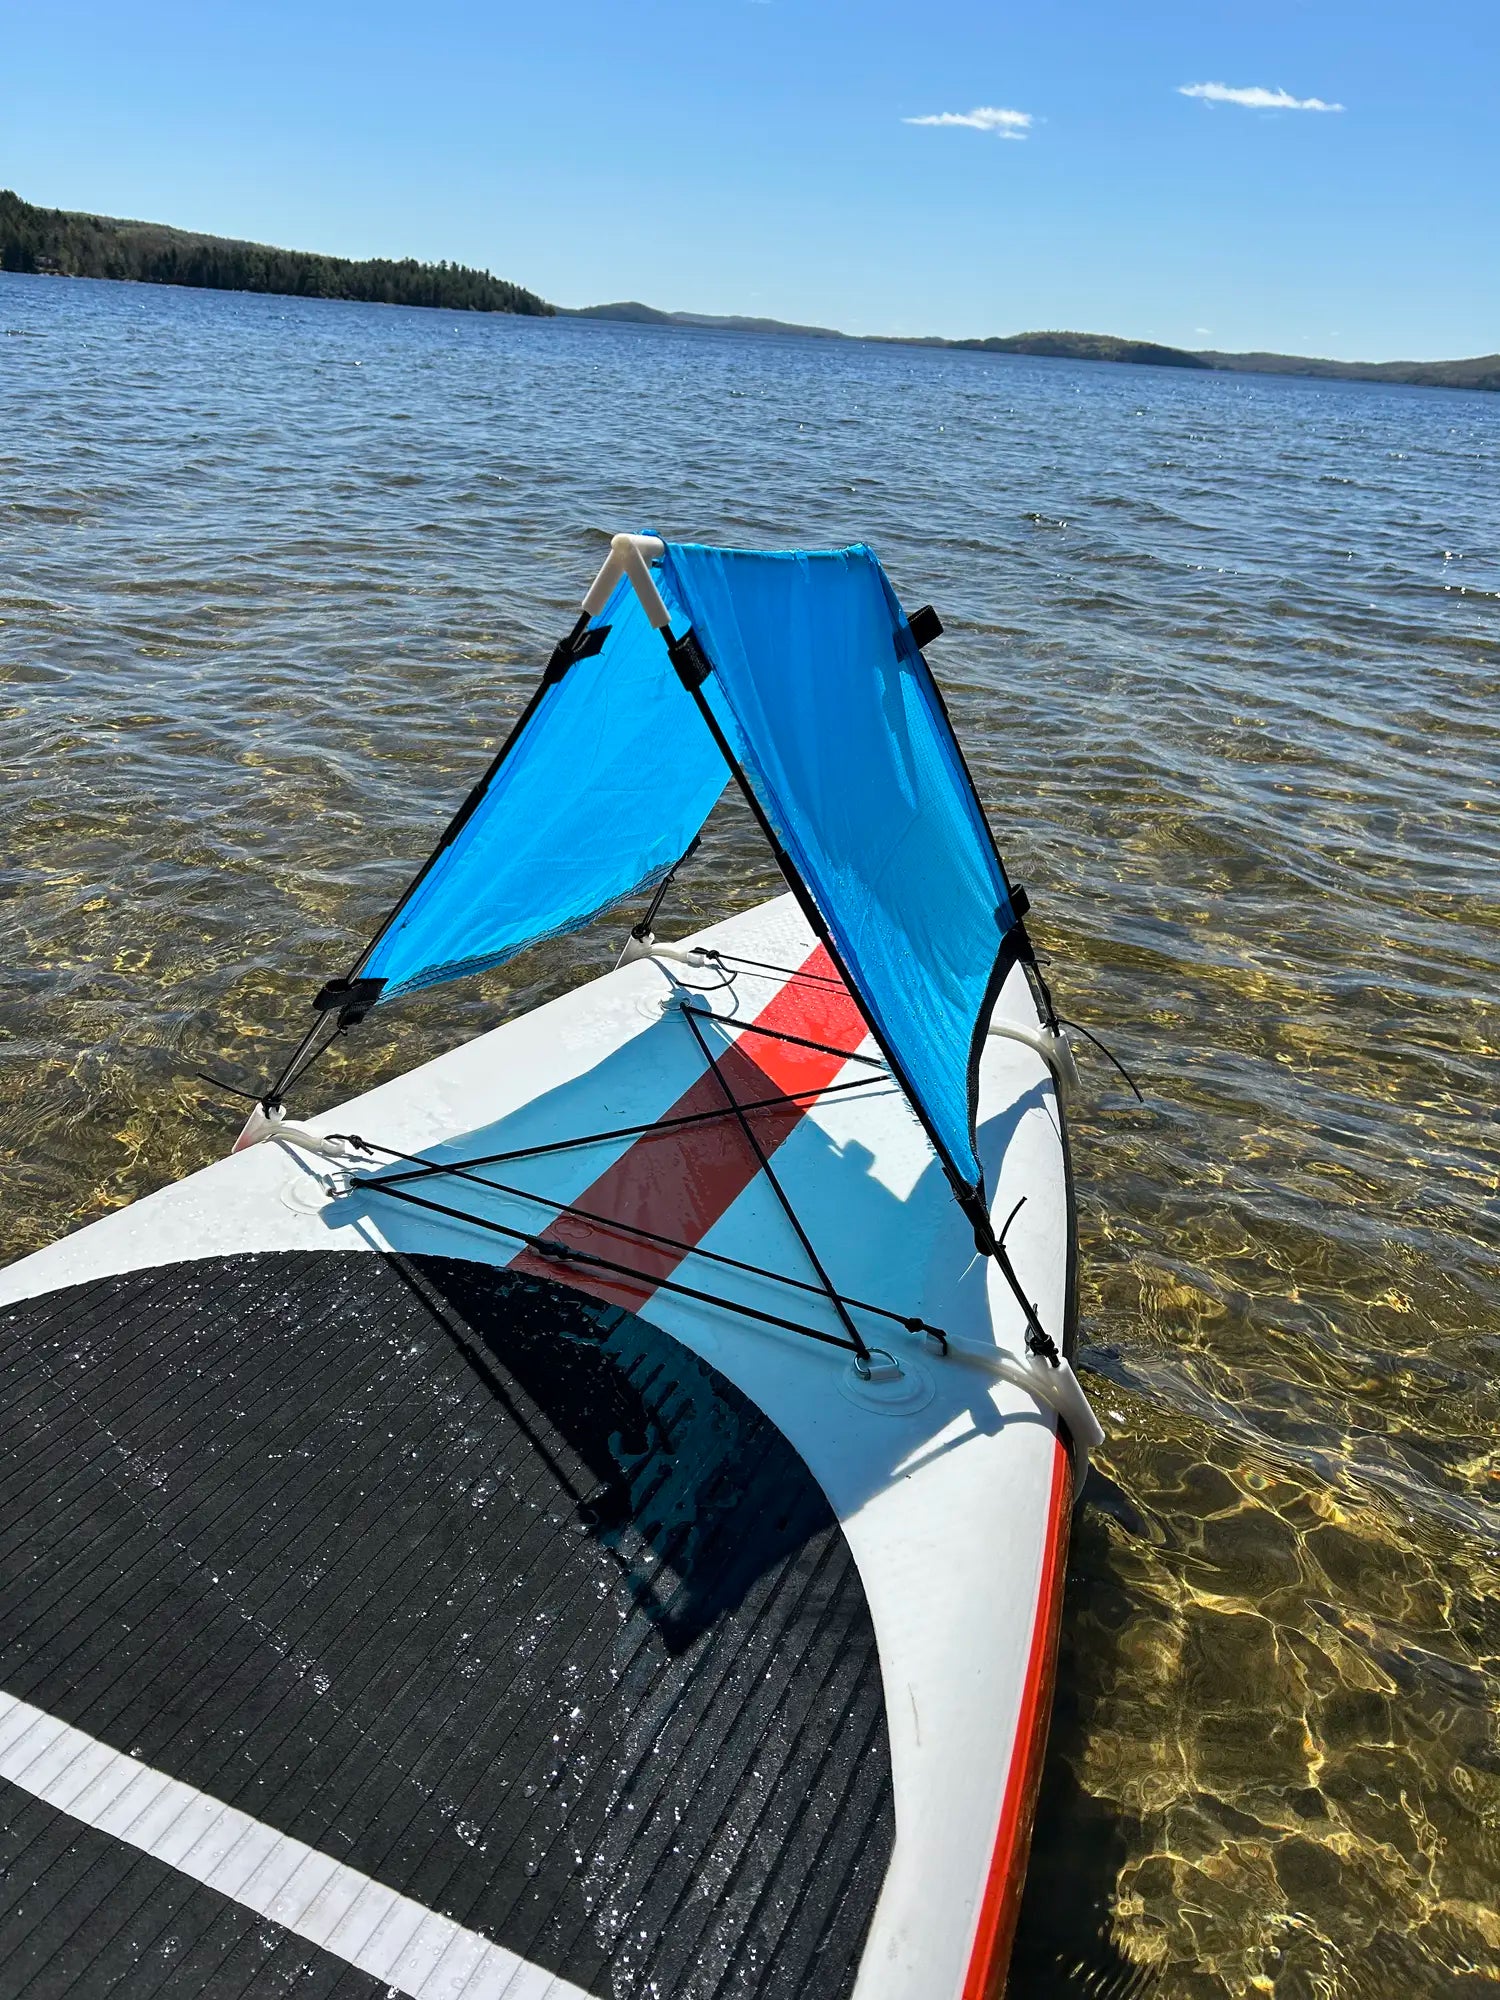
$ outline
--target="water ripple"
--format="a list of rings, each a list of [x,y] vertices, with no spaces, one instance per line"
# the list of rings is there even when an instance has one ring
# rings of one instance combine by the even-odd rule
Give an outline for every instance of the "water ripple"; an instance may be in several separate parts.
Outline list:
[[[1500,959],[1500,398],[1,277],[0,679],[9,753],[0,864],[8,984],[0,998],[0,1154],[9,1173],[2,1252],[15,1255],[222,1152],[234,1121],[190,1080],[202,1064],[254,1081],[302,1025],[308,991],[352,956],[496,746],[615,528],[642,525],[748,544],[872,540],[909,602],[935,601],[948,630],[933,659],[1071,1012],[1106,1035],[1149,1093],[1141,1112],[1098,1070],[1078,1121],[1086,1349],[1112,1438],[1074,1541],[1056,1721],[1014,1993],[1455,1995],[1500,1977],[1500,1562],[1500,1235],[1495,1124]],[[325,1100],[365,1086],[609,963],[618,923],[409,1005],[328,1060]],[[686,921],[752,902],[774,886],[753,829],[726,807],[682,896]]]

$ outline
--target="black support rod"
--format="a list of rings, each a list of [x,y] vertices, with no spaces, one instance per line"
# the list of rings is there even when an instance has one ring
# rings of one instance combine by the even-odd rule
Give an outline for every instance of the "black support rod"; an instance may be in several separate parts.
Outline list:
[[[348,977],[355,978],[396,922],[446,850],[454,843],[524,734],[548,693],[558,684],[585,646],[590,621],[587,613],[581,613],[566,638],[558,642],[541,677],[490,764],[447,825],[434,848],[408,884],[354,964]]]
[[[652,1229],[645,1225],[585,1208],[574,1202],[511,1186],[452,1165],[442,1171],[473,1185],[565,1214],[616,1232],[817,1296],[825,1296],[824,1287]],[[944,1330],[918,1317],[874,1304],[842,1292],[837,1296],[849,1307],[893,1322],[912,1332],[930,1335],[946,1347],[947,1336]],[[388,1147],[364,1142],[368,1149],[401,1161],[415,1158]],[[361,1180],[363,1187],[386,1185],[386,1176],[377,1181]]]
[[[433,848],[361,952],[342,981],[333,981],[323,992],[355,986],[362,969],[474,813],[550,690],[560,681],[574,661],[591,650],[590,615],[581,613],[566,638],[557,643],[544,673],[484,774],[470,791]],[[262,1103],[273,1106],[329,1044],[313,1051],[313,1045],[323,1025],[325,1002],[316,1019],[263,1097]],[[374,996],[337,1010],[337,1029],[355,1025],[378,996],[379,985],[374,985]]]
[[[681,684],[690,694],[760,828],[787,883],[846,986],[897,1083],[922,1126],[961,1209],[972,1228],[978,1253],[995,1259],[1022,1312],[1026,1325],[1028,1347],[1053,1359],[1058,1351],[1026,1294],[1003,1246],[996,1239],[982,1183],[968,1183],[947,1151],[903,1065],[887,1043],[851,975],[808,886],[781,841],[702,690],[713,666],[691,627],[679,640],[667,629],[661,634]],[[986,828],[993,846],[993,831]]]
[[[468,1169],[504,1164],[615,1141],[666,1132],[721,1120],[734,1115],[727,1107],[665,1117],[643,1123],[537,1143],[533,1145],[452,1162],[422,1160],[416,1156],[390,1155],[413,1160],[412,1168],[384,1177],[385,1184],[424,1179]],[[868,1087],[881,1079],[861,1077],[844,1082],[787,1093],[779,1093],[745,1103],[744,1110],[759,1110]],[[360,1149],[390,1153],[391,1149],[374,1145],[355,1134],[337,1134]]]
[[[846,1351],[861,1352],[854,1342],[795,1320],[644,1271],[593,1252],[589,1252],[434,1201],[377,1179],[351,1176],[350,1187],[365,1192],[383,1193],[395,1200],[516,1241],[544,1259],[564,1266],[576,1263],[636,1281],[654,1291],[665,1291],[734,1313],[751,1320],[785,1329]]]
[[[748,1115],[734,1094],[696,1018],[697,1011],[683,1004],[681,1011],[687,1018],[692,1032],[728,1103],[733,1109],[745,1138],[756,1156],[760,1169],[774,1193],[801,1245],[808,1261],[853,1345],[857,1362],[868,1368],[869,1350],[825,1268],[778,1177]]]

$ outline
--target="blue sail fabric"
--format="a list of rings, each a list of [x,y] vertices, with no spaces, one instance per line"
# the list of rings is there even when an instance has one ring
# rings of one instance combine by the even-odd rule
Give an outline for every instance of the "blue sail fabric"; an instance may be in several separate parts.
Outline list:
[[[974,1137],[978,1055],[991,1004],[1002,939],[1015,922],[1004,873],[935,685],[875,554],[863,545],[819,553],[762,554],[669,543],[663,572],[713,670],[699,690],[817,910],[887,1054],[950,1168],[971,1191],[983,1190]]]
[[[684,854],[729,778],[722,756],[672,669],[662,638],[648,623],[630,586],[622,579],[596,623],[610,628],[602,649],[544,688],[511,738],[477,803],[403,900],[358,969],[362,977],[385,980],[381,1000],[499,964],[538,939],[576,929],[616,901],[659,880]]]
[[[853,991],[959,1190],[983,1194],[973,1135],[978,1057],[1007,937],[1017,922],[1001,865],[935,686],[878,560],[868,548],[769,555],[670,543],[653,573],[679,637],[689,624],[710,669],[694,699],[623,577],[592,629],[609,628],[599,651],[545,682],[493,768],[355,971],[381,984],[380,1000],[500,964],[532,942],[579,927],[619,900],[660,880],[699,831],[730,775],[699,704],[713,721],[843,966]]]

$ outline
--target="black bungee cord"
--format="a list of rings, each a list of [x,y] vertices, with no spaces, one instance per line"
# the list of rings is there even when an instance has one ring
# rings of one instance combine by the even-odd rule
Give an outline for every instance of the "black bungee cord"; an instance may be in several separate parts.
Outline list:
[[[640,1238],[648,1242],[818,1296],[829,1296],[822,1286],[653,1229],[641,1223],[595,1211],[533,1190],[514,1187],[470,1171],[464,1163],[434,1163],[352,1134],[333,1135],[351,1146],[470,1182],[479,1187],[557,1211],[559,1216],[572,1215],[602,1230]],[[840,1292],[836,1296],[846,1305],[898,1324],[909,1332],[931,1336],[946,1352],[948,1341],[946,1331],[916,1315],[910,1315]],[[360,1177],[350,1183],[364,1189],[387,1190],[411,1180],[411,1175],[381,1175],[379,1179]],[[784,1101],[777,1099],[737,1106],[746,1112]],[[728,1106],[714,1117],[735,1115]]]
[[[697,947],[700,956],[715,963],[740,966],[754,971],[777,975],[789,981],[794,979],[806,984],[820,985],[836,992],[846,992],[847,988],[839,976],[807,971],[803,968],[787,967],[707,947]]]
[[[300,1042],[275,1083],[265,1090],[251,1091],[203,1070],[192,1071],[195,1077],[217,1089],[260,1106],[266,1113],[283,1108],[284,1095],[295,1083],[299,1082],[336,1041],[348,1032],[348,1025],[336,1023],[332,1032],[320,1045],[314,1046],[317,1035],[325,1024],[321,1016]]]
[[[1058,1015],[1059,1025],[1080,1033],[1101,1052],[1118,1072],[1133,1092],[1138,1102],[1145,1103],[1144,1094],[1132,1075],[1097,1034],[1082,1024],[1063,1016]]]
[[[711,1293],[669,1277],[661,1276],[534,1232],[530,1232],[414,1194],[408,1188],[360,1176],[350,1176],[350,1189],[382,1193],[390,1198],[521,1243],[541,1259],[563,1265],[578,1264],[647,1286],[648,1291],[662,1290],[739,1314],[746,1318],[788,1330],[858,1355],[864,1344],[790,1319],[783,1315]]]
[[[774,1193],[814,1272],[854,1347],[857,1368],[867,1376],[870,1368],[870,1352],[825,1267],[772,1166],[752,1123],[723,1073],[702,1029],[698,1025],[699,1011],[683,1003],[680,1010],[687,1019],[695,1040],[757,1160],[761,1172]]]

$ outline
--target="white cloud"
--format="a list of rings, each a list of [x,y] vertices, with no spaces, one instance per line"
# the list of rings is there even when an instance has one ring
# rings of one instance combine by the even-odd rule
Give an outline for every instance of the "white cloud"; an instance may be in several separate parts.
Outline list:
[[[905,118],[901,121],[916,126],[947,127],[963,127],[1013,140],[1025,140],[1034,121],[1033,115],[1012,109],[980,106],[966,113],[950,112]]]
[[[1179,94],[1216,103],[1228,103],[1254,109],[1285,109],[1316,112],[1342,112],[1345,107],[1337,103],[1330,103],[1315,97],[1298,99],[1283,89],[1272,90],[1262,86],[1232,87],[1215,82],[1179,86]]]

